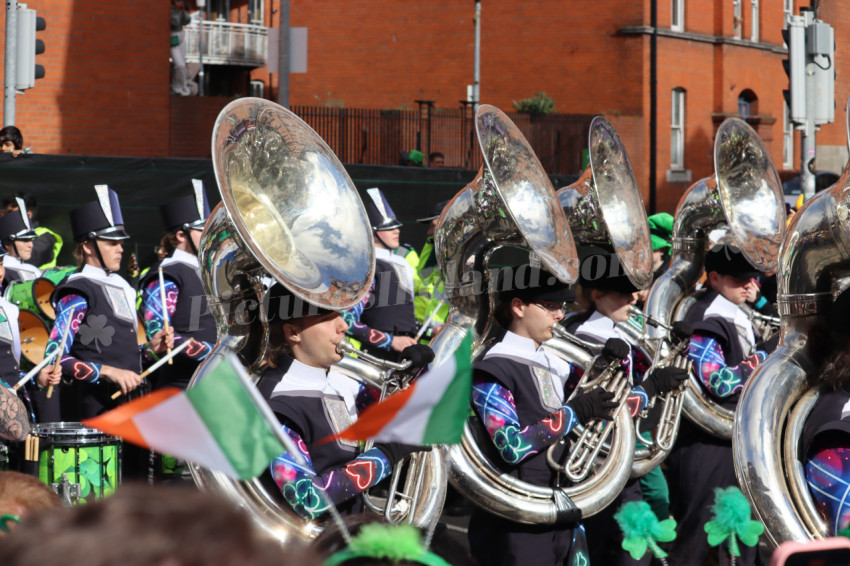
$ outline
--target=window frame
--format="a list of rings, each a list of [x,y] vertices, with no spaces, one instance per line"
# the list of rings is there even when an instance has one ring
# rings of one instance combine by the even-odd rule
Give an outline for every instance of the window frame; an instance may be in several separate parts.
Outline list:
[[[751,27],[750,40],[755,43],[760,42],[760,0],[751,0]]]
[[[685,0],[671,0],[671,30],[676,31],[685,31]]]
[[[670,125],[671,129],[670,142],[670,170],[685,170],[684,156],[685,136],[686,106],[686,89],[679,87],[674,87],[671,92],[671,120]]]

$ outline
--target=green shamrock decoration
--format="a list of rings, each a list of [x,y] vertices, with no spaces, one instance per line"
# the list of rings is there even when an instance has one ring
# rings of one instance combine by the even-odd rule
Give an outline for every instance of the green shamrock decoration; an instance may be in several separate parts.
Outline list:
[[[751,509],[749,503],[739,488],[733,487],[715,489],[715,502],[712,508],[714,514],[713,520],[705,524],[704,529],[708,536],[708,543],[712,546],[718,546],[728,538],[730,555],[737,557],[740,553],[738,546],[738,541],[751,547],[756,545],[760,536],[764,531],[764,524],[751,519]]]
[[[647,549],[651,549],[656,558],[663,559],[668,555],[658,544],[658,542],[670,542],[676,538],[676,523],[674,519],[659,520],[646,501],[631,501],[623,504],[614,516],[625,536],[621,547],[630,553],[633,559],[638,560],[646,553]]]

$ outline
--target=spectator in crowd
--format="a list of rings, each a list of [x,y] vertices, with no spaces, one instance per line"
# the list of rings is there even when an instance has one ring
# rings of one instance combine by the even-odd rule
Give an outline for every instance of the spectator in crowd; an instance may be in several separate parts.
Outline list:
[[[6,126],[0,130],[0,153],[10,153],[14,158],[25,153],[29,153],[29,148],[23,148],[23,137],[21,132],[16,126]]]
[[[184,26],[191,22],[191,18],[187,12],[184,0],[171,0],[171,17],[170,22],[171,36],[171,55],[173,66],[171,89],[174,94],[185,96],[191,95],[188,78],[188,71],[186,63],[186,50]]]
[[[151,565],[190,566],[198,565],[239,566],[249,564],[253,566],[319,566],[315,556],[293,540],[288,540],[285,549],[260,534],[249,517],[232,503],[216,497],[211,493],[188,489],[158,488],[141,485],[124,485],[113,496],[99,501],[54,512],[37,514],[29,517],[4,539],[0,549],[0,563],[21,566],[61,566],[74,565],[101,566],[147,566]]]
[[[0,516],[7,517],[6,527],[0,522],[0,531],[8,529],[8,522],[18,522],[29,515],[62,507],[61,501],[51,488],[32,475],[11,471],[0,472]]]
[[[445,166],[445,158],[443,153],[439,152],[433,152],[429,154],[428,168],[441,168]]]

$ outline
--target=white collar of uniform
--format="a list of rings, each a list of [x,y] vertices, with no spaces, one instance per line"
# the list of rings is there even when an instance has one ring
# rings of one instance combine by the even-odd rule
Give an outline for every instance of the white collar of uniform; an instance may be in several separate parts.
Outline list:
[[[19,271],[24,271],[35,274],[40,277],[42,271],[35,266],[34,266],[21,261],[18,257],[13,256],[10,254],[4,255],[3,261],[4,267],[10,267]]]
[[[597,339],[600,343],[605,343],[608,339],[615,338],[626,340],[616,327],[613,320],[597,311],[594,311],[590,317],[575,330],[575,335],[584,334],[592,336]]]
[[[199,261],[196,255],[187,252],[176,248],[171,255],[162,260],[161,265],[164,266],[175,263],[182,263],[187,264],[196,269],[200,269]]]
[[[341,396],[345,400],[347,408],[356,416],[355,400],[360,387],[359,383],[345,375],[332,369],[328,371],[321,368],[307,365],[297,360],[293,359],[287,371],[276,385],[272,393],[273,396],[287,392],[300,391],[313,391]]]
[[[744,336],[741,337],[749,344],[741,343],[745,351],[749,351],[748,346],[752,347],[755,343],[755,339],[752,325],[749,319],[739,306],[730,301],[722,295],[718,293],[710,305],[705,311],[704,316],[708,318],[713,316],[723,318],[744,331]]]
[[[569,371],[569,364],[547,351],[543,346],[537,347],[532,339],[520,336],[507,330],[502,340],[487,351],[484,358],[499,357],[508,358],[523,364],[536,366],[562,374]]]
[[[393,253],[392,251],[382,247],[376,246],[375,250],[376,254],[376,258],[385,261],[398,265],[404,268],[405,271],[410,279],[410,286],[412,289],[412,284],[415,272],[413,268],[404,257]]]

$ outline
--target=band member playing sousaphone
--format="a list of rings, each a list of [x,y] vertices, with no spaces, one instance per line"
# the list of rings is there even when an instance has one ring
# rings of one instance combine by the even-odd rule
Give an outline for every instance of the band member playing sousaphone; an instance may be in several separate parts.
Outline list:
[[[612,401],[614,393],[597,388],[569,397],[576,387],[580,377],[571,364],[540,347],[552,337],[552,326],[563,318],[564,303],[573,297],[568,287],[548,271],[525,265],[515,271],[502,271],[495,317],[501,328],[496,342],[477,359],[474,366],[473,404],[501,458],[501,467],[507,473],[532,484],[549,487],[560,487],[560,477],[546,462],[546,451],[579,424],[605,417],[618,405]],[[583,528],[579,523],[581,512],[573,506],[572,513],[566,512],[555,524],[539,525],[523,524],[499,517],[480,508],[474,508],[469,527],[469,540],[473,556],[481,564],[517,565],[522,564],[554,565],[579,563],[573,557],[587,554]],[[603,357],[614,359],[626,356],[626,345],[618,341],[606,348]]]
[[[36,267],[25,262],[31,258],[33,246],[33,240],[38,236],[32,228],[23,199],[16,198],[18,209],[9,212],[0,218],[0,242],[7,256],[4,263],[6,284],[18,281],[29,281],[40,277],[42,272]]]
[[[829,529],[829,534],[834,536],[850,525],[850,508],[846,496],[847,489],[850,484],[850,425],[847,408],[850,404],[850,336],[847,323],[850,313],[850,291],[845,290],[836,298],[824,319],[815,323],[809,332],[807,347],[815,368],[808,376],[811,387],[825,386],[825,392],[819,397],[806,421],[800,441],[809,491]]]
[[[600,346],[610,339],[619,339],[629,343],[629,337],[615,326],[629,320],[629,309],[635,302],[638,289],[622,270],[614,252],[601,246],[585,246],[578,249],[583,265],[579,278],[580,292],[579,303],[587,307],[583,312],[572,317],[564,324],[566,330],[580,338]],[[641,478],[631,478],[614,503],[587,521],[588,537],[591,553],[591,562],[610,564],[627,564],[650,563],[648,554],[644,559],[635,560],[619,547],[621,536],[613,516],[621,504],[631,501],[647,500],[653,508],[667,508],[667,501],[651,501],[642,494]],[[652,362],[639,348],[630,347],[626,360],[631,376],[630,382],[633,387],[627,401],[627,406],[633,418],[641,414],[656,395],[662,395],[680,388],[688,375],[686,370],[673,367],[659,368],[648,373]],[[660,476],[662,491],[667,489],[660,471],[657,467],[655,473]],[[666,519],[670,512],[668,507],[661,519]]]
[[[203,187],[199,180],[192,193],[172,201],[159,208],[168,232],[162,239],[162,246],[168,253],[167,257],[153,265],[140,282],[140,291],[143,299],[142,316],[147,338],[151,339],[168,324],[174,331],[174,344],[179,345],[185,341],[193,339],[192,343],[172,360],[172,364],[161,367],[152,377],[154,390],[166,386],[185,389],[199,362],[203,360],[212,349],[216,339],[215,321],[210,312],[201,280],[197,253],[201,234],[210,210]],[[162,298],[166,300],[164,315]],[[160,267],[163,273],[161,279],[159,275]]]
[[[748,378],[766,358],[766,352],[757,349],[757,338],[749,319],[739,306],[745,302],[754,278],[761,274],[734,245],[720,241],[706,253],[705,268],[707,273],[706,290],[701,294],[688,312],[686,319],[694,328],[689,351],[695,373],[705,391],[720,405],[734,411],[740,394]],[[702,565],[717,551],[708,545],[703,525],[710,520],[715,488],[737,485],[733,462],[731,441],[713,436],[687,420],[682,423],[676,445],[667,460],[671,495],[671,508],[678,524],[678,536],[671,550],[672,563]],[[755,564],[756,549],[741,545],[740,564]]]
[[[119,403],[111,398],[115,385],[126,395],[141,384],[140,372],[143,362],[173,346],[173,333],[157,332],[147,343],[140,347],[137,340],[136,292],[118,273],[123,253],[123,241],[129,238],[125,231],[117,194],[103,184],[96,187],[98,199],[71,210],[70,217],[73,236],[78,245],[76,254],[80,268],[57,286],[51,299],[56,312],[56,319],[46,350],[47,355],[62,347],[61,364],[63,377],[70,378],[71,384],[62,393],[62,416],[64,421],[78,421],[96,416],[114,407]]]
[[[308,466],[300,465],[290,454],[283,454],[271,464],[271,473],[284,498],[296,513],[307,520],[320,517],[332,503],[344,514],[362,510],[362,493],[388,476],[401,459],[410,453],[431,448],[390,443],[379,444],[363,452],[358,443],[339,440],[322,443],[323,439],[342,431],[355,421],[359,412],[375,400],[371,390],[331,367],[343,358],[338,348],[348,326],[338,311],[321,308],[302,301],[276,283],[269,292],[268,313],[270,334],[269,341],[268,368],[261,374],[258,387],[281,423],[284,431],[302,451]],[[428,349],[425,345],[415,345],[410,348]]]

